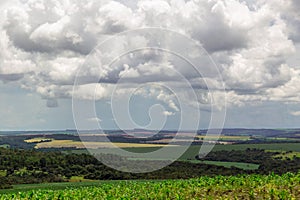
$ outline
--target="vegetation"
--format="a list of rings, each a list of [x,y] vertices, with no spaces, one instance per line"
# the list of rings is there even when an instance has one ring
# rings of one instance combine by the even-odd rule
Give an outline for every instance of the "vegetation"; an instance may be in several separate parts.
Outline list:
[[[219,174],[230,175],[244,173],[244,171],[236,168],[230,169],[219,166],[214,166],[203,164],[196,164],[184,162],[176,162],[165,168],[154,172],[142,174],[125,173],[114,170],[105,166],[92,155],[84,154],[64,154],[60,152],[41,152],[32,150],[0,149],[0,170],[3,178],[2,183],[7,183],[5,187],[8,185],[29,183],[60,182],[69,181],[74,176],[80,176],[86,179],[101,180],[112,180],[135,179],[162,179],[193,178],[203,175],[215,175]],[[158,161],[143,161],[145,167],[149,167]],[[111,160],[122,161],[119,157],[108,155]],[[130,161],[133,165],[139,161]]]
[[[230,162],[218,161],[214,161],[202,160],[204,161],[196,160],[191,160],[188,162],[195,163],[199,163],[211,165],[223,166],[229,168],[233,168],[231,167],[238,168],[245,170],[256,170],[260,167],[258,166],[260,165],[251,163],[237,162]]]
[[[14,193],[9,193],[0,195],[0,200],[13,199],[86,199],[300,199],[300,174],[287,173],[280,176],[272,174],[270,175],[251,175],[229,176],[220,176],[210,177],[204,176],[199,178],[187,180],[178,180],[156,181],[158,182],[148,181],[143,182],[135,181],[125,181],[114,183],[104,183],[98,186],[80,187],[73,187],[61,190],[45,189]]]
[[[255,172],[263,174],[270,172],[274,172],[279,174],[289,172],[298,172],[300,168],[300,158],[295,156],[291,160],[290,158],[282,159],[282,157],[277,157],[282,153],[278,152],[267,151],[259,149],[249,149],[249,148],[244,151],[238,151],[234,150],[230,151],[223,151],[211,152],[203,158],[199,158],[197,155],[197,159],[204,161],[212,161],[235,162],[246,162],[250,163],[259,164],[259,168]]]
[[[239,151],[244,151],[248,149],[254,149],[271,150],[277,152],[287,151],[300,152],[300,143],[274,143],[270,144],[242,144],[222,145],[215,145],[212,151],[214,152],[223,151],[230,151],[234,150]],[[191,145],[187,150],[181,157],[180,159],[183,160],[190,160],[195,158],[195,155],[199,154],[199,151],[201,147],[201,145]],[[140,153],[144,153],[148,152],[155,151],[160,148],[154,147],[143,147],[139,148],[123,148],[126,150],[131,152]],[[86,150],[73,150],[70,152],[74,153],[78,153],[87,152]],[[105,152],[105,149],[100,151]],[[177,148],[175,147],[169,147],[172,148]]]
[[[300,152],[286,151],[282,151],[284,152],[281,152],[278,154],[274,156],[274,158],[279,159],[284,159],[282,160],[291,159],[295,159],[293,158],[298,157],[299,159],[300,155]]]
[[[115,181],[109,180],[107,181],[94,181],[74,182],[67,182],[49,183],[29,184],[22,184],[14,185],[11,187],[7,189],[4,189],[0,190],[0,195],[2,194],[13,193],[24,192],[34,190],[50,189],[53,190],[61,190],[69,188],[87,187],[94,186],[101,186],[101,184],[108,183],[114,183],[116,184],[122,181]]]
[[[164,144],[174,138],[176,132],[172,131],[161,131],[156,134],[152,131],[142,130],[130,130],[134,135],[137,131],[140,134],[144,134],[145,137],[130,137],[124,132],[120,130],[112,131],[105,131],[102,133],[95,131],[88,132],[80,137],[77,134],[76,130],[69,130],[67,131],[38,131],[34,132],[30,131],[28,132],[24,131],[10,132],[0,132],[0,146],[3,145],[13,148],[24,149],[31,149],[38,145],[42,148],[56,148],[63,147],[71,149],[84,148],[84,147],[81,143],[82,138],[86,142],[104,142],[107,138],[114,143],[118,143],[149,144]],[[240,144],[243,146],[227,145],[216,145],[215,151],[219,148],[225,148],[219,146],[224,146],[238,150],[237,148],[258,148],[267,149],[271,148],[275,150],[272,146],[279,144],[286,145],[293,144],[291,145],[298,148],[296,149],[281,149],[288,151],[299,151],[300,139],[300,129],[280,129],[275,130],[269,129],[224,129],[221,135],[217,137],[211,136],[205,136],[208,130],[199,130],[196,137],[191,133],[187,132],[181,137],[179,141],[173,144],[181,144],[185,142],[180,142],[180,140],[191,140],[195,139],[193,144],[197,146],[202,143],[204,137],[208,140],[219,142],[222,144]],[[65,141],[58,145],[56,142],[60,140]],[[133,147],[129,145],[123,146],[120,147]],[[267,144],[264,148],[259,146]],[[153,136],[148,137],[150,132]],[[63,146],[65,142],[68,146]],[[71,141],[73,145],[69,145]],[[46,142],[48,145],[44,146]]]
[[[199,138],[201,140],[205,139],[208,140],[212,140],[227,141],[245,141],[250,139],[250,136],[238,136],[222,135],[217,137],[211,136],[205,136],[199,135],[195,138]]]
[[[27,143],[39,143],[46,142],[50,142],[53,140],[51,138],[37,137],[35,138],[30,138],[32,139],[23,140]]]
[[[224,145],[215,145],[212,151],[204,157],[198,155],[205,132],[199,132],[198,141],[192,144],[178,161],[160,170],[151,173],[137,174],[120,172],[106,166],[96,159],[99,153],[122,166],[122,162],[128,159],[133,166],[142,161],[143,167],[149,167],[158,162],[165,162],[165,160],[142,159],[138,157],[124,158],[109,154],[105,149],[84,149],[79,137],[73,134],[51,134],[4,136],[0,136],[0,199],[114,199],[239,199],[300,199],[300,155],[299,130],[258,130],[262,133],[257,135],[258,131],[240,129],[242,130],[225,130],[226,135],[221,136],[220,140],[236,144]],[[171,139],[172,135],[161,133],[152,138],[130,138],[130,141],[118,133],[111,134],[110,138],[113,143],[127,151],[139,153],[151,152],[161,148],[163,139]],[[88,134],[85,140],[97,147],[104,142],[92,135]],[[175,145],[167,148],[177,148]],[[209,138],[213,141],[218,138]],[[88,153],[94,153],[94,157]],[[37,147],[42,149],[33,149]]]
[[[37,143],[35,147],[36,149],[47,148],[82,148],[80,149],[87,148],[93,149],[102,148],[115,148],[115,146],[121,148],[125,148],[132,147],[130,148],[147,147],[161,147],[165,145],[159,144],[151,144],[131,143],[121,143],[113,142],[115,143],[103,142],[93,142],[89,141],[82,143],[84,142],[69,140],[52,140],[48,141],[44,140],[45,141],[39,142]],[[39,139],[31,139],[34,141],[41,140]]]
[[[60,152],[41,152],[33,150],[15,150],[0,148],[0,170],[1,182],[5,184],[5,188],[13,184],[33,183],[54,182],[61,182],[70,181],[75,175],[86,179],[99,180],[117,180],[140,179],[180,179],[194,178],[205,175],[211,176],[218,175],[227,175],[248,174],[252,173],[261,174],[267,174],[271,172],[278,174],[289,172],[293,172],[297,173],[300,168],[300,158],[296,157],[292,159],[281,159],[273,156],[281,153],[275,152],[267,152],[257,149],[248,149],[245,151],[226,151],[212,152],[205,157],[205,160],[199,158],[199,163],[178,161],[164,168],[157,171],[143,174],[126,173],[114,170],[104,165],[93,156],[86,154],[64,154]],[[121,165],[125,158],[121,158],[113,155],[106,155],[110,160],[118,163]],[[150,167],[155,163],[165,161],[143,160],[143,167]],[[241,169],[234,166],[234,163],[246,163],[250,166]],[[218,166],[215,161],[224,162],[232,162],[232,166]],[[135,166],[141,161],[131,160],[130,163]],[[258,168],[250,167],[251,164],[255,164]]]

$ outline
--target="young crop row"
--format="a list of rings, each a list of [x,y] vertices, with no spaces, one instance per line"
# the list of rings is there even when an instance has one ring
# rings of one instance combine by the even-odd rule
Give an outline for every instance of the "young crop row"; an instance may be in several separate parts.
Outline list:
[[[116,184],[108,183],[104,183],[98,186],[84,187],[70,188],[62,190],[53,190],[47,189],[5,194],[0,195],[0,200],[13,199],[59,199],[63,200],[80,199],[214,199],[300,199],[300,173],[296,174],[288,173],[280,176],[272,174],[270,175],[251,175],[229,176],[201,177],[196,179],[182,180],[154,181],[138,182],[140,181],[123,181]]]

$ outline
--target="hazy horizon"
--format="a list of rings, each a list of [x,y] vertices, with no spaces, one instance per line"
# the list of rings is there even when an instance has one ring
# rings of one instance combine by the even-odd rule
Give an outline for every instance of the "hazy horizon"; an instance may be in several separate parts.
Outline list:
[[[79,130],[73,129],[43,129],[45,130],[39,129],[29,129],[25,130],[0,130],[0,133],[7,132],[76,132]],[[300,130],[300,127],[290,128],[269,128],[265,127],[257,128],[237,127],[233,128],[227,127],[225,127],[221,130],[298,130],[296,131]],[[148,131],[176,131],[178,130],[166,129],[161,130],[149,129],[143,129],[141,130]],[[209,130],[207,129],[190,130],[186,129],[188,130],[181,130],[181,132],[204,131]],[[123,131],[121,130],[123,129],[101,129],[102,132],[103,131]],[[95,130],[92,129],[88,130],[81,130],[83,134],[83,131],[100,131],[100,130]],[[127,130],[123,130],[124,131],[139,131],[136,129],[129,129]],[[211,128],[212,131],[215,128]]]

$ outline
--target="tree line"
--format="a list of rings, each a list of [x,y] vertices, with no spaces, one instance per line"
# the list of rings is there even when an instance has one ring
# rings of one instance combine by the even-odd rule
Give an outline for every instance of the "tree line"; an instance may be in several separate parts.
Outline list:
[[[0,148],[0,188],[8,188],[15,184],[33,183],[54,182],[60,182],[69,181],[72,176],[80,176],[86,179],[101,180],[119,180],[142,179],[183,179],[194,178],[202,176],[228,175],[247,174],[253,173],[262,174],[267,174],[273,172],[279,174],[287,172],[297,172],[300,168],[300,158],[286,159],[274,159],[275,152],[266,152],[262,150],[254,149],[248,149],[244,151],[227,151],[211,152],[204,160],[209,160],[233,162],[249,162],[261,165],[258,170],[243,170],[235,167],[227,168],[226,167],[196,163],[177,161],[162,169],[153,172],[136,174],[117,171],[104,165],[92,155],[86,154],[75,154],[73,153],[67,154],[60,152],[42,152],[34,150],[30,150],[10,149]],[[111,160],[122,161],[119,157],[112,155],[109,155]],[[151,166],[154,161],[144,161],[146,166]],[[136,160],[130,162],[135,165]]]

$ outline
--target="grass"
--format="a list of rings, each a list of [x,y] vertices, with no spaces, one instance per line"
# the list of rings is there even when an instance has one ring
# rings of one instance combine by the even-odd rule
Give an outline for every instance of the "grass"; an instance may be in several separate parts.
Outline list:
[[[295,141],[297,141],[295,142],[300,141],[300,138],[291,138],[277,137],[267,137],[266,140],[270,140],[273,141],[271,140],[280,141],[287,141],[291,142]]]
[[[270,144],[243,144],[225,145],[216,145],[214,149],[214,151],[226,150],[230,151],[231,150],[245,150],[248,148],[254,149],[252,148],[261,149],[269,150],[286,151],[291,151],[300,152],[300,143],[272,143]]]
[[[275,150],[280,152],[285,151],[289,151],[300,152],[300,143],[274,143],[270,144],[243,144],[223,145],[215,145],[213,149],[213,151],[219,151],[223,150],[227,151],[236,150],[246,150],[247,148],[251,148],[270,150]],[[186,160],[195,159],[195,156],[199,154],[199,151],[201,147],[201,145],[193,145],[188,148],[188,150],[179,158],[182,160]],[[138,153],[146,153],[148,152],[157,150],[159,148],[155,148],[151,147],[149,148],[125,148],[126,150]],[[169,147],[172,148],[177,148],[175,147]]]
[[[54,184],[44,185],[45,189],[40,186],[32,190],[22,191],[14,191],[0,195],[0,200],[13,199],[30,199],[34,200],[41,199],[63,199],[67,200],[76,199],[158,199],[187,199],[191,200],[196,199],[256,199],[300,199],[300,173],[296,174],[288,173],[281,176],[272,174],[270,175],[250,175],[230,176],[202,177],[194,179],[184,180],[147,181],[119,181],[95,183],[97,185],[86,185],[86,183],[77,183],[73,186],[69,185],[68,188],[56,190],[52,189]],[[24,189],[24,185],[18,186]]]
[[[13,185],[13,189],[0,189],[0,198],[1,200],[1,195],[5,194],[9,194],[22,192],[42,190],[54,190],[52,191],[59,190],[63,190],[71,188],[92,187],[100,187],[103,185],[107,184],[114,185],[119,184],[123,182],[140,182],[138,183],[147,182],[156,182],[161,180],[152,180],[148,181],[144,180],[129,180],[131,181],[125,180],[90,180],[84,179],[84,181],[61,182],[55,183],[50,183],[30,184],[23,184]],[[73,179],[76,179],[80,177],[78,177],[73,177]]]
[[[279,154],[272,157],[277,158],[281,158],[283,160],[289,159],[293,159],[295,157],[300,157],[300,152],[284,152],[286,151],[282,152]]]
[[[284,159],[288,158],[292,159],[294,155],[300,157],[300,143],[274,143],[272,144],[249,144],[227,145],[215,145],[213,151],[228,150],[226,151],[237,150],[246,150],[247,148],[251,148],[264,149],[270,151],[283,152],[275,157],[280,157],[280,156]],[[201,161],[206,164],[222,166],[230,168],[232,166],[242,169],[247,170],[255,170],[259,168],[259,165],[250,163],[232,162],[207,161]],[[199,152],[201,145],[193,145],[188,148],[188,150],[177,160],[197,163],[202,162],[195,159],[195,157]],[[124,148],[127,150],[138,153],[146,153],[152,151],[160,149],[156,147],[145,148],[144,146],[140,148]],[[87,153],[87,150],[76,150],[70,152],[74,153]],[[103,149],[98,151],[99,152],[105,153]],[[139,159],[138,157],[136,158],[129,158],[134,160]],[[294,151],[291,153],[285,153],[288,151]],[[177,148],[175,147],[169,147],[172,148]],[[94,153],[98,153],[93,151],[92,151]],[[145,159],[144,157],[140,159]],[[157,160],[159,159],[154,159]]]
[[[195,163],[200,163],[212,165],[221,166],[229,168],[234,167],[246,170],[257,170],[259,167],[259,165],[251,163],[235,162],[231,162],[215,161],[203,161],[195,160],[191,160],[188,162]]]
[[[85,177],[79,176],[72,176],[69,181],[70,182],[74,182],[72,183],[79,182],[95,182],[95,180],[87,179],[83,178]]]
[[[208,140],[212,140],[227,141],[245,141],[250,140],[250,136],[231,136],[225,135],[217,136],[213,137],[215,136],[205,136],[197,135],[199,136],[195,136],[200,139],[204,139],[204,138]]]
[[[273,151],[284,152],[291,151],[300,153],[300,143],[274,143],[270,144],[244,144],[222,145],[215,145],[212,151],[219,151],[223,150],[227,151],[236,150],[245,150],[248,148],[252,148],[261,149]],[[194,160],[196,155],[198,155],[201,147],[201,145],[191,145],[187,150],[179,159],[182,160]],[[161,148],[162,147],[128,147],[122,149],[132,152],[139,153],[143,153],[152,152],[157,150]],[[85,149],[77,149],[79,150],[63,151],[66,153],[87,153],[89,152]],[[104,149],[98,150],[93,150],[93,149],[89,151],[92,153],[110,153]],[[175,147],[167,147],[170,148],[177,148]]]
[[[110,181],[86,181],[84,182],[70,182],[52,183],[33,184],[27,184],[13,185],[13,188],[11,189],[6,189],[0,190],[0,195],[3,194],[9,193],[24,192],[34,190],[46,189],[53,190],[60,190],[73,187],[81,187],[94,186],[98,186],[102,183],[112,182]]]
[[[0,148],[10,148],[10,145],[8,144],[2,144],[4,145],[0,145]]]

